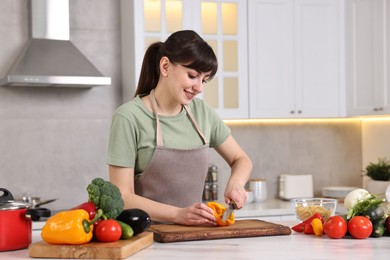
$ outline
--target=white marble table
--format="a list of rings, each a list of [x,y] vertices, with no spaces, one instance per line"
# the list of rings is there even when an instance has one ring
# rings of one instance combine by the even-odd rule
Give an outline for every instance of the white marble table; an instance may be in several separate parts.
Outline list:
[[[183,259],[187,260],[194,259],[233,259],[235,260],[244,259],[329,259],[333,260],[338,259],[351,259],[355,260],[362,259],[368,260],[373,259],[388,259],[390,254],[390,237],[372,238],[361,240],[349,238],[337,239],[330,239],[325,235],[318,237],[294,232],[290,235],[232,239],[225,239],[201,241],[182,242],[170,243],[159,243],[155,242],[149,247],[128,258],[133,260],[152,259],[166,260],[177,259]],[[0,253],[0,259],[32,259],[28,257],[28,249]],[[40,231],[33,231],[33,242],[41,241]],[[278,223],[290,226],[296,223],[295,221],[282,221]]]

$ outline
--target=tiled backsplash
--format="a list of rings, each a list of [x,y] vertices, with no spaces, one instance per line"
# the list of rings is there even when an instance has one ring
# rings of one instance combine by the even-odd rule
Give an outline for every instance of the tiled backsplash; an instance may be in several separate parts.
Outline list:
[[[267,182],[268,198],[276,198],[278,193],[278,179],[280,174],[313,174],[314,192],[316,196],[321,195],[321,187],[326,186],[361,186],[361,167],[362,163],[361,124],[360,120],[355,120],[336,120],[316,122],[297,122],[291,121],[287,123],[269,122],[249,124],[231,124],[232,134],[251,158],[253,163],[253,170],[251,178],[265,178]],[[223,199],[224,186],[226,185],[230,169],[223,159],[214,150],[210,155],[210,160],[219,166],[219,198]]]

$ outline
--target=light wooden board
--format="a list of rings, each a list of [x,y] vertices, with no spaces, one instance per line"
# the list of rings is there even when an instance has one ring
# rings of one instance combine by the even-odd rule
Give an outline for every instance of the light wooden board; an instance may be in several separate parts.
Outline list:
[[[154,240],[158,242],[175,242],[182,241],[201,240],[218,239],[229,238],[248,237],[265,236],[286,235],[290,235],[291,231],[290,227],[255,219],[249,220],[237,220],[232,226],[218,227],[203,227],[185,226],[173,224],[160,224],[152,225],[150,229],[154,234]]]
[[[143,232],[129,239],[108,243],[92,242],[81,245],[57,245],[49,244],[44,241],[33,243],[29,246],[29,256],[39,258],[60,258],[65,259],[69,258],[84,259],[121,259],[126,258],[149,246],[153,243],[153,232]]]

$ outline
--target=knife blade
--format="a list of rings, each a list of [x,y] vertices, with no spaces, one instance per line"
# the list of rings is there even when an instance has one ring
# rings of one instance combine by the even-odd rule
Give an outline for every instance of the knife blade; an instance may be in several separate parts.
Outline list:
[[[229,205],[223,216],[222,221],[224,221],[224,223],[227,219],[231,218],[232,214],[233,214],[235,209],[236,209],[236,203],[232,200],[229,204]]]

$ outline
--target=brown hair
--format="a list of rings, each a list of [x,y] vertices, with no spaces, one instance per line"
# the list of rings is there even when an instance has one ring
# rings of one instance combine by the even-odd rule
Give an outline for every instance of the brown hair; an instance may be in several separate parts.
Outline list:
[[[216,74],[218,67],[217,57],[211,47],[195,32],[191,30],[184,30],[173,33],[165,42],[157,42],[150,45],[145,54],[143,61],[139,80],[135,96],[142,94],[149,94],[151,90],[156,87],[160,76],[160,71],[159,64],[162,57],[166,56],[173,64],[180,64],[188,68],[194,69],[199,72],[210,72],[210,80]]]

